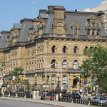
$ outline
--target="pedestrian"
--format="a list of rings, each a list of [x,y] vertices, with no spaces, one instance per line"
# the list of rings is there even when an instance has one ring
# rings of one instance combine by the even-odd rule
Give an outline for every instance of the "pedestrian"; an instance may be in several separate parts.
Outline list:
[[[52,95],[50,95],[50,101],[54,100],[53,99]]]

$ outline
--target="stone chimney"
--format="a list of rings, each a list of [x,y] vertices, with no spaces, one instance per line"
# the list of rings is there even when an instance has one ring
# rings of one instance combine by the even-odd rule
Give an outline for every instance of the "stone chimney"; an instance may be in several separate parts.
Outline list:
[[[48,9],[48,11],[52,13],[53,15],[53,26],[52,27],[53,31],[53,35],[65,35],[66,34],[65,25],[65,10],[64,6],[49,6]]]

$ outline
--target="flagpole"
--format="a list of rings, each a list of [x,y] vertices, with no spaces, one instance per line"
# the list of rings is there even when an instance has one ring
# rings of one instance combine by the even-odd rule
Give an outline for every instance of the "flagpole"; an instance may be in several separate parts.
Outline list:
[[[34,14],[35,10],[34,6],[35,4],[35,0],[32,0],[32,7],[33,11],[32,9],[33,14],[33,18],[34,18]]]

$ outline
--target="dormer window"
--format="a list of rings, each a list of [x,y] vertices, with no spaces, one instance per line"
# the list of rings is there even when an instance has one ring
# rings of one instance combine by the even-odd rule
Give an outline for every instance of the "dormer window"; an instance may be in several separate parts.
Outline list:
[[[100,30],[97,30],[97,36],[99,36],[100,32]]]
[[[78,24],[74,24],[76,25],[71,26],[72,31],[74,35],[78,35],[79,33],[80,28]]]
[[[92,33],[92,35],[95,35],[95,30],[93,28]]]
[[[87,29],[87,35],[90,35],[90,29]]]

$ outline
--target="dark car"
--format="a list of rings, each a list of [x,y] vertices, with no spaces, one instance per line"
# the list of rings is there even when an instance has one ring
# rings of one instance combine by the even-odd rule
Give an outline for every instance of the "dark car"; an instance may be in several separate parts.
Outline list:
[[[81,98],[80,94],[76,93],[72,93],[72,99],[81,99]]]
[[[32,95],[29,90],[26,90],[25,94],[26,96],[26,98],[31,98],[32,96]]]
[[[73,100],[80,100],[81,98],[81,96],[77,93],[65,93],[67,94],[63,94],[60,99],[61,99],[61,101],[71,102]]]
[[[18,93],[18,97],[24,97],[25,95],[25,93],[20,91]]]

